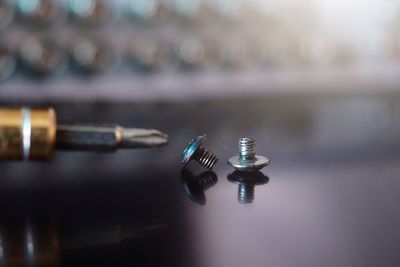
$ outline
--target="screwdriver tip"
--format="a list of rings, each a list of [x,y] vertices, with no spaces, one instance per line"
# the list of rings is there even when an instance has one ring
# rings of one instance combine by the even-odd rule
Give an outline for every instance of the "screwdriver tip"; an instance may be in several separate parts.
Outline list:
[[[121,134],[121,138],[120,147],[123,148],[145,148],[158,147],[163,146],[168,144],[169,140],[168,135],[158,130],[152,129],[125,128],[118,127],[119,133]]]

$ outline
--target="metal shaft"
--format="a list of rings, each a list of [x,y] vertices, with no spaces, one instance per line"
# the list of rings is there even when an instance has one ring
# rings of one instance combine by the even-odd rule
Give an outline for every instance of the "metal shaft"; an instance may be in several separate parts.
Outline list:
[[[240,159],[246,161],[251,160],[255,160],[256,152],[256,146],[255,141],[253,138],[249,137],[244,137],[239,139],[239,153]]]
[[[152,129],[147,129],[125,128],[119,126],[97,125],[57,125],[56,145],[56,149],[69,150],[99,151],[112,152],[118,149],[127,148],[146,148],[157,147],[165,145],[168,143],[168,136],[160,131]]]

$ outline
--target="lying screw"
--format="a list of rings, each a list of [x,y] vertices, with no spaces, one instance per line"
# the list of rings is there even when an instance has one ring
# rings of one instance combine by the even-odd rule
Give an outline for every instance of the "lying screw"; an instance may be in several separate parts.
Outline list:
[[[182,163],[185,167],[193,158],[195,160],[203,166],[208,169],[212,169],[215,165],[217,161],[217,157],[211,152],[206,149],[203,145],[204,142],[206,138],[206,135],[204,134],[193,139],[186,148],[183,153],[182,159]]]
[[[187,169],[184,168],[181,173],[181,178],[182,188],[185,193],[192,201],[201,205],[205,205],[206,203],[205,191],[216,185],[218,181],[217,175],[212,171],[206,171],[196,176],[191,172]]]
[[[255,186],[260,185],[265,184],[269,182],[269,178],[265,175],[259,171],[251,172],[246,172],[236,171],[228,175],[228,180],[238,185],[238,199],[239,203],[244,204],[248,204],[254,202]]]
[[[256,147],[254,139],[249,137],[239,138],[239,155],[233,157],[228,160],[228,164],[229,164],[237,170],[242,171],[254,171],[259,170],[268,165],[270,162],[268,158],[261,156],[255,154]]]

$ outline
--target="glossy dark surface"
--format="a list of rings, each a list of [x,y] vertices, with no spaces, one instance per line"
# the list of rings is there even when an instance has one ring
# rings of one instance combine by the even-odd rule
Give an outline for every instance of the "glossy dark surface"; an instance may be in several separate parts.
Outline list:
[[[213,266],[217,267],[248,266],[398,266],[400,262],[398,247],[400,240],[400,166],[400,119],[399,94],[382,95],[351,95],[271,97],[248,99],[229,99],[188,103],[130,103],[115,105],[97,103],[75,104],[62,103],[54,104],[62,122],[102,122],[141,127],[153,127],[168,132],[171,138],[170,146],[157,150],[120,151],[114,154],[102,154],[59,152],[51,163],[1,163],[0,198],[0,255],[5,266],[55,266]],[[182,187],[181,159],[182,151],[191,137],[207,132],[207,146],[214,151],[220,159],[214,169],[218,182],[204,191],[204,206],[191,201]],[[226,164],[226,160],[237,153],[237,139],[242,136],[253,136],[257,142],[257,153],[269,157],[272,163],[261,172],[269,178],[266,183],[255,186],[253,203],[240,204],[238,200],[238,185],[227,179],[234,170]],[[204,170],[194,164],[187,166],[194,175],[200,175]]]

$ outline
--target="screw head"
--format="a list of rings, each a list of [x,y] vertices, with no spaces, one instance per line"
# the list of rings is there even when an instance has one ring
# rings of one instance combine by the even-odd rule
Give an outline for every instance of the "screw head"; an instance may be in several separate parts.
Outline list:
[[[244,160],[239,157],[241,156],[236,156],[232,157],[228,160],[228,164],[235,168],[236,170],[243,171],[257,171],[270,164],[270,160],[267,158],[262,156],[256,155],[254,159],[252,160]]]
[[[201,145],[203,144],[206,138],[206,137],[205,133],[204,135],[196,137],[197,138],[192,139],[188,145],[183,152],[182,159],[182,163],[185,167],[187,165],[189,161],[193,158],[193,156]]]

